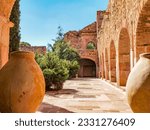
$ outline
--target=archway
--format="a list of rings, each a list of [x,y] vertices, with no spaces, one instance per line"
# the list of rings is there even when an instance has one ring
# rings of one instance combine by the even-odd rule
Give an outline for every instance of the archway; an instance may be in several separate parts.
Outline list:
[[[109,70],[108,57],[108,53],[106,48],[105,50],[105,79],[108,80],[109,80]]]
[[[144,6],[139,17],[139,19],[136,32],[136,58],[135,56],[137,62],[138,58],[139,60],[139,56],[141,53],[145,53],[150,52],[150,16],[149,18],[150,14],[150,0],[148,0],[148,1]]]
[[[123,28],[120,33],[119,42],[119,70],[118,85],[123,86],[125,86],[127,81],[128,76],[130,72],[130,40],[128,32],[126,28]]]
[[[113,82],[116,82],[116,51],[115,46],[113,40],[110,45],[110,78],[112,79],[109,79]]]
[[[78,73],[78,76],[81,77],[96,77],[96,63],[93,61],[89,59],[81,59],[79,63],[80,63],[80,69]]]

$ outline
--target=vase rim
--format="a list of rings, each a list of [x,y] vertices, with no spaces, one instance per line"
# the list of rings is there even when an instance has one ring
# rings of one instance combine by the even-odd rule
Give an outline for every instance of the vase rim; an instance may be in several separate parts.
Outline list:
[[[15,52],[11,52],[11,56],[19,55],[22,56],[20,55],[25,56],[25,55],[28,56],[34,57],[35,56],[33,52],[29,51],[13,51]]]
[[[144,53],[140,54],[140,56],[141,58],[145,58],[150,59],[150,53]]]

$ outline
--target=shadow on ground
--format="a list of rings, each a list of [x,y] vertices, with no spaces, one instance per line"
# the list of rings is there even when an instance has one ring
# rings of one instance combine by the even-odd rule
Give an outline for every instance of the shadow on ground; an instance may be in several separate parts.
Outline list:
[[[78,91],[74,89],[61,89],[63,90],[55,91],[48,91],[47,90],[46,95],[51,96],[55,96],[53,97],[60,95],[73,95],[77,93]]]
[[[39,112],[46,113],[74,113],[72,111],[68,111],[68,110],[60,107],[49,104],[45,103],[42,103],[38,110]]]
[[[80,80],[85,81],[92,81],[97,79],[99,78],[90,78],[86,77],[88,78],[75,78],[71,80],[78,81],[82,81]]]

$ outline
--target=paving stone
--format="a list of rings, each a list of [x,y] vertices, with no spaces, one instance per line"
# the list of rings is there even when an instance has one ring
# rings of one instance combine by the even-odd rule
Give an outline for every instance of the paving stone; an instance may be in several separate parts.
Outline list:
[[[66,81],[64,85],[63,90],[57,91],[53,91],[47,92],[44,98],[43,102],[39,108],[38,112],[60,113],[68,113],[72,112],[79,113],[125,113],[130,113],[132,112],[127,102],[126,96],[124,91],[121,89],[116,88],[109,85],[100,79],[80,79],[76,80],[70,80]]]

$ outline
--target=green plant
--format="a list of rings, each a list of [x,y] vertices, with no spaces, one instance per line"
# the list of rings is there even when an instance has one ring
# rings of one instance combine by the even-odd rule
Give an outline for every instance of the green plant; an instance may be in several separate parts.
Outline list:
[[[50,49],[51,47],[50,51],[51,49],[53,53],[54,52],[59,58],[63,60],[67,60],[68,62],[69,78],[70,78],[74,77],[77,73],[79,69],[79,65],[78,61],[80,60],[80,57],[77,51],[78,50],[76,50],[70,46],[70,44],[68,42],[64,41],[63,37],[64,35],[62,31],[62,28],[60,27],[58,27],[58,31],[57,35],[58,35],[54,41],[53,47],[52,45],[49,45]]]
[[[69,63],[65,60],[58,59],[60,58],[52,52],[48,52],[45,56],[40,56],[42,57],[39,56],[36,60],[40,66],[43,71],[44,76],[45,78],[46,86],[47,90],[51,90],[53,89],[57,90],[62,89],[64,81],[68,79],[69,75],[68,64]]]
[[[20,0],[16,0],[11,13],[10,17],[10,21],[14,23],[14,27],[10,29],[10,40],[9,49],[10,47],[9,51],[11,52],[14,51],[18,51],[19,49],[19,45],[21,37],[20,30]]]
[[[31,47],[31,44],[27,42],[20,42],[20,45],[23,46]]]
[[[87,49],[92,49],[90,50],[96,49],[95,44],[93,42],[89,42],[87,45]]]
[[[63,35],[61,27],[59,27],[58,30],[58,35],[54,41],[54,45],[48,44],[48,51],[46,55],[40,55],[36,54],[35,58],[37,62],[41,68],[45,77],[46,85],[47,90],[53,90],[51,89],[57,90],[62,89],[64,81],[75,76],[79,69],[79,65],[78,60],[79,62],[80,57],[76,50],[69,45],[69,43],[65,42],[63,39]]]
[[[77,74],[80,67],[79,63],[77,62],[79,61],[70,61],[69,64],[69,69],[68,67],[69,71],[69,78],[71,78],[75,77],[76,73]]]

